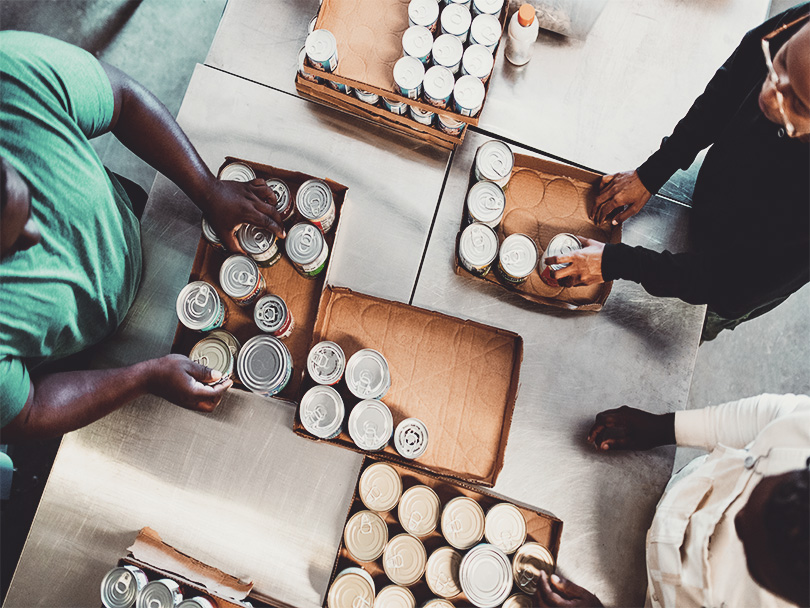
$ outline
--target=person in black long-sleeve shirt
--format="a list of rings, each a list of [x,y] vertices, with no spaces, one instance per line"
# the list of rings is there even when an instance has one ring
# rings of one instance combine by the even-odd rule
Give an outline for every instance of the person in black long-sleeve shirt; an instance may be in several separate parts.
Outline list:
[[[693,197],[692,225],[693,249],[687,253],[655,252],[644,248],[586,240],[584,249],[572,255],[548,259],[549,263],[573,263],[555,274],[570,286],[619,279],[636,280],[652,295],[678,297],[692,304],[709,304],[702,338],[713,339],[717,333],[770,310],[810,280],[810,28],[810,3],[804,3],[784,12],[749,32],[660,148],[636,170],[603,177],[594,209],[594,221],[620,223],[638,212],[678,168],[687,169],[701,150],[711,145],[697,177]],[[766,38],[773,69],[769,70],[762,42]]]

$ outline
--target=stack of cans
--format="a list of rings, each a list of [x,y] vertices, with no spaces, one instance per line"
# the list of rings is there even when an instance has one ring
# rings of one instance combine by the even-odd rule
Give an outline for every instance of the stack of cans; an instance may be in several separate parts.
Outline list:
[[[216,608],[217,604],[211,598],[199,595],[192,589],[186,589],[190,597],[184,599],[183,591],[177,582],[168,578],[160,578],[150,581],[146,573],[138,567],[130,565],[125,565],[111,569],[105,575],[100,584],[100,597],[103,608]]]

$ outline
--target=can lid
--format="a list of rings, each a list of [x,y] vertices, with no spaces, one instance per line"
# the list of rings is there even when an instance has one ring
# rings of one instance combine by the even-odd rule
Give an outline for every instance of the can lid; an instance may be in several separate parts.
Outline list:
[[[484,79],[488,77],[492,71],[494,64],[494,58],[491,50],[487,47],[480,44],[471,44],[464,52],[462,60],[464,69],[467,73],[480,79]]]
[[[537,264],[538,254],[536,245],[532,239],[523,234],[516,233],[509,236],[501,243],[499,257],[501,266],[510,274],[517,277],[524,277],[529,275],[533,271]]]
[[[479,173],[484,179],[491,181],[499,181],[510,176],[514,163],[514,156],[510,147],[504,142],[497,140],[492,140],[485,143],[478,148],[475,158],[475,163]]]
[[[402,482],[400,476],[392,466],[384,463],[375,463],[365,469],[359,480],[359,494],[362,502],[369,509],[376,512],[388,512],[396,506],[402,493]]]
[[[428,28],[421,26],[415,25],[408,28],[404,33],[402,39],[403,50],[409,55],[417,58],[425,56],[430,53],[433,45],[433,36]]]
[[[428,69],[425,74],[424,85],[424,91],[426,95],[435,99],[443,99],[448,97],[452,94],[455,83],[455,78],[452,72],[444,66],[437,65]]]
[[[133,608],[138,593],[146,584],[148,579],[143,571],[133,566],[126,565],[112,569],[103,577],[100,587],[100,595],[102,603],[105,608]]]
[[[276,390],[288,375],[291,362],[289,351],[285,345],[275,337],[267,335],[258,335],[248,340],[240,351],[237,361],[237,372],[240,379],[249,389],[259,393]]]
[[[138,595],[136,603],[137,608],[174,608],[182,596],[179,591],[179,584],[170,579],[158,579],[150,582],[145,585]]]
[[[418,58],[411,56],[404,56],[396,61],[393,70],[393,77],[396,84],[403,89],[417,89],[423,82],[425,75],[425,70],[424,65]]]
[[[429,436],[426,425],[420,420],[416,418],[408,418],[401,421],[397,427],[394,436],[394,442],[397,452],[402,456],[409,459],[415,459],[421,457],[427,449]]]
[[[220,269],[220,283],[221,287],[226,294],[233,298],[240,298],[252,293],[256,289],[260,275],[258,267],[254,260],[244,255],[234,254],[225,260]]]
[[[424,572],[427,559],[426,551],[421,541],[413,535],[405,533],[394,537],[385,548],[383,555],[383,565],[385,573],[392,582],[401,585],[410,585],[418,581]]]
[[[350,437],[361,450],[376,451],[385,447],[390,440],[393,432],[393,419],[389,408],[382,402],[378,400],[364,400],[355,405],[350,414],[348,428]]]
[[[471,549],[464,557],[460,567],[460,580],[462,589],[472,603],[480,608],[493,608],[502,604],[510,594],[512,587],[512,578],[509,558],[498,548],[488,544],[481,544]]]
[[[361,511],[354,514],[347,522],[344,532],[344,541],[347,549],[354,559],[361,562],[368,562],[376,560],[382,554],[388,540],[388,527],[379,515],[371,511]]]
[[[567,233],[559,233],[550,240],[543,257],[560,256],[568,255],[583,248],[582,242],[574,235]]]
[[[498,238],[493,229],[484,224],[476,222],[468,226],[462,233],[459,245],[461,257],[473,266],[484,266],[493,262],[498,252]]]
[[[438,119],[446,128],[451,129],[455,129],[463,127],[466,123],[462,121],[459,121],[449,116],[438,114]]]
[[[303,217],[312,221],[318,220],[328,213],[333,204],[333,197],[332,192],[327,183],[319,179],[310,179],[301,184],[296,195],[296,206]]]
[[[483,510],[476,500],[463,496],[459,496],[448,502],[443,509],[441,520],[441,528],[443,536],[455,548],[465,550],[473,546],[483,538],[485,526],[485,516]]]
[[[473,4],[476,9],[482,13],[492,15],[500,12],[504,4],[504,0],[473,0]]]
[[[181,322],[191,330],[200,330],[208,327],[221,312],[221,301],[214,287],[204,281],[195,281],[185,286],[179,294],[176,303],[176,313]]]
[[[397,585],[389,585],[381,590],[376,597],[374,604],[375,608],[416,608],[416,601],[414,596],[408,588]]]
[[[418,485],[410,488],[403,493],[398,506],[398,517],[401,525],[408,532],[416,536],[426,536],[435,530],[438,523],[441,502],[434,489],[424,485]]]
[[[441,14],[441,21],[442,29],[449,34],[463,36],[470,28],[472,17],[469,9],[465,6],[457,4],[448,4],[443,10]]]
[[[265,252],[271,248],[276,239],[275,234],[251,224],[242,224],[237,231],[237,240],[244,250],[249,254],[260,254]]]
[[[282,298],[273,294],[268,294],[260,298],[256,303],[254,310],[254,320],[258,328],[267,333],[273,333],[281,329],[285,324],[288,318],[288,309],[286,304]]]
[[[550,551],[544,546],[536,542],[528,542],[521,546],[514,555],[512,565],[512,573],[516,584],[523,592],[532,595],[536,592],[540,571],[544,571],[551,575],[554,571],[554,559]]]
[[[290,191],[288,185],[283,181],[279,179],[267,179],[266,184],[273,192],[276,198],[277,204],[277,211],[283,216],[290,206],[291,202]]]
[[[381,399],[390,387],[391,381],[388,363],[384,356],[376,350],[370,349],[361,349],[352,355],[349,359],[346,366],[346,383],[351,393],[361,399],[370,398]]]
[[[427,562],[426,571],[426,580],[429,588],[434,594],[443,598],[453,598],[461,592],[459,577],[459,571],[462,558],[461,554],[451,547],[446,546],[438,549],[431,554]]]
[[[295,263],[300,264],[307,264],[316,260],[322,251],[325,244],[324,237],[320,230],[313,225],[305,222],[301,222],[293,226],[289,231],[285,240],[285,246],[288,257]]]
[[[437,598],[429,601],[423,604],[422,608],[455,608],[453,603],[445,599]]]
[[[241,348],[241,344],[237,338],[233,334],[226,330],[220,328],[210,332],[207,337],[209,337],[218,339],[225,343],[229,348],[234,358],[238,355],[238,353]]]
[[[327,439],[333,437],[341,428],[345,416],[344,403],[339,393],[330,386],[317,385],[308,390],[302,398],[299,412],[302,423],[307,431],[318,438]]]
[[[347,607],[360,608],[372,608],[374,601],[374,589],[373,582],[371,582],[358,573],[351,572],[338,576],[335,580],[329,590],[327,600],[327,605],[331,608],[343,608]]]
[[[243,163],[235,162],[225,166],[220,173],[219,180],[226,181],[249,182],[256,178],[255,173],[251,167]]]
[[[339,345],[330,341],[321,341],[310,350],[307,360],[307,367],[310,377],[316,382],[320,384],[333,384],[339,381],[343,374],[346,366],[345,354]]]
[[[471,25],[471,36],[476,42],[491,48],[497,44],[502,34],[501,25],[497,17],[491,14],[481,14],[474,18]]]
[[[216,605],[209,600],[203,597],[195,597],[184,600],[178,604],[176,608],[217,608]]]
[[[432,25],[438,19],[439,13],[439,6],[437,0],[413,0],[409,3],[408,10],[409,20],[418,25]]]
[[[215,370],[219,371],[223,376],[228,376],[232,374],[234,363],[234,356],[231,350],[226,343],[215,337],[208,336],[196,343],[189,353],[189,359]]]
[[[323,29],[317,29],[309,33],[306,39],[305,46],[307,56],[314,62],[324,62],[330,60],[337,51],[337,44],[335,36],[329,30]]]
[[[503,604],[502,608],[532,608],[533,606],[531,597],[522,593],[517,593],[508,597],[507,599]]]
[[[487,542],[496,546],[507,554],[511,554],[519,548],[526,540],[526,524],[524,516],[516,506],[510,503],[499,503],[490,508],[486,516],[485,535]]]
[[[210,242],[214,244],[221,244],[221,240],[205,217],[202,217],[201,224],[201,228],[203,236]]]
[[[506,200],[505,194],[502,188],[496,182],[482,181],[474,184],[470,189],[467,196],[467,206],[470,213],[474,220],[482,223],[499,222],[504,213]]]
[[[458,37],[448,34],[442,34],[435,39],[432,50],[435,63],[441,66],[448,67],[456,66],[462,60],[463,54],[463,44]]]

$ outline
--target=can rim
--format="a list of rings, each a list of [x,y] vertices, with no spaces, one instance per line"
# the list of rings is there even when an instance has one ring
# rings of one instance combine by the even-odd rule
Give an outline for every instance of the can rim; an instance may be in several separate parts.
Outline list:
[[[354,406],[349,416],[349,434],[353,442],[360,448],[366,451],[376,451],[385,447],[389,442],[393,433],[393,417],[387,405],[378,399],[365,399]],[[382,418],[383,427],[381,436],[377,434],[377,430],[368,428],[361,430],[358,426],[360,419],[368,411],[377,412]],[[372,430],[374,434],[374,442],[367,437]]]
[[[533,239],[522,233],[513,233],[504,239],[500,246],[499,257],[500,264],[503,270],[507,272],[512,276],[519,278],[528,277],[535,269],[537,265],[539,254],[537,246]],[[510,251],[510,246],[514,249],[516,243],[520,243],[531,244],[535,252],[534,261],[529,269],[526,265],[515,268],[510,268],[508,260],[505,265],[503,256]]]
[[[313,435],[320,438],[325,439],[331,438],[341,429],[345,416],[345,407],[342,399],[339,393],[333,387],[324,385],[318,385],[311,388],[305,393],[301,399],[299,414],[302,423],[305,429]],[[306,408],[311,405],[314,399],[320,394],[324,394],[329,397],[334,408],[334,417],[326,426],[320,427],[312,426],[305,416]]]
[[[336,39],[332,32],[326,29],[321,28],[314,30],[308,34],[305,43],[305,52],[312,62],[322,62],[330,60],[337,53],[337,44]],[[317,44],[321,47],[316,48]]]
[[[292,364],[291,357],[287,348],[278,338],[265,334],[255,336],[246,341],[237,358],[237,372],[243,384],[255,392],[269,392],[280,388],[290,376]],[[277,356],[278,368],[276,373],[267,379],[256,379],[247,367],[248,359],[261,348],[268,348]]]
[[[356,352],[347,360],[345,374],[345,378],[347,387],[352,394],[361,399],[366,399],[373,398],[380,399],[386,394],[391,385],[390,368],[386,358],[377,350],[369,348],[365,348]],[[374,360],[381,372],[381,377],[378,383],[375,385],[374,390],[369,390],[365,395],[359,392],[357,383],[354,377],[354,371],[361,362],[370,359]]]
[[[226,259],[222,264],[219,275],[220,285],[224,292],[232,298],[239,299],[244,298],[254,292],[260,284],[261,280],[261,274],[255,260],[247,256],[239,254],[233,254]],[[251,285],[236,282],[230,273],[234,270],[247,272],[254,280]],[[237,268],[237,264],[241,265],[243,268]]]
[[[210,325],[219,315],[223,306],[221,299],[213,286],[205,281],[194,281],[184,286],[181,290],[176,301],[176,313],[181,322],[190,329],[195,330],[201,330]],[[213,298],[215,304],[207,315],[196,320],[186,314],[185,304],[189,296],[194,289],[202,290],[203,286]]]
[[[254,321],[258,328],[268,333],[273,333],[281,329],[286,323],[289,317],[289,310],[285,302],[280,296],[273,294],[266,294],[257,300],[253,312]],[[274,324],[267,323],[264,318],[259,315],[264,313],[264,310],[269,304],[276,304],[280,307],[281,313],[278,321]]]
[[[301,265],[308,264],[316,260],[321,254],[326,244],[323,234],[317,227],[308,222],[299,222],[289,230],[285,239],[285,249],[290,260],[297,264]],[[322,246],[316,250],[312,248],[309,256],[303,256],[294,247],[303,235],[305,231],[309,232]]]

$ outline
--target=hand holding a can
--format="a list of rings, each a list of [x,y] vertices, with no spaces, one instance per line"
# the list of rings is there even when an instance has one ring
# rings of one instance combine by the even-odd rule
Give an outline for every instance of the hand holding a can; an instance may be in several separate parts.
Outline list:
[[[149,392],[187,409],[205,412],[212,412],[218,405],[226,391],[233,383],[229,377],[223,381],[220,372],[195,362],[182,355],[173,354],[152,361],[148,384]]]
[[[598,449],[603,451],[614,450],[645,450],[675,443],[674,414],[667,414],[657,415],[624,405],[619,408],[604,411],[597,414],[595,421],[590,430],[587,440]]]
[[[603,605],[598,597],[573,582],[555,574],[550,575],[542,569],[539,574],[539,579],[537,585],[536,599],[540,600],[540,606],[582,608],[602,607]]]
[[[605,243],[579,236],[577,237],[584,247],[567,255],[552,256],[545,258],[545,265],[550,266],[561,264],[566,264],[566,266],[557,270],[551,270],[551,277],[564,287],[574,287],[591,285],[604,282],[602,271],[602,259]]]
[[[612,217],[611,222],[614,226],[622,223],[639,212],[651,197],[651,193],[646,188],[639,177],[636,170],[603,176],[600,183],[600,190],[595,202],[594,208],[591,216],[597,226]]]

